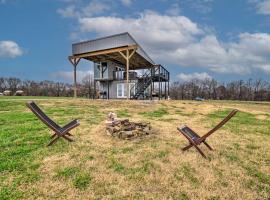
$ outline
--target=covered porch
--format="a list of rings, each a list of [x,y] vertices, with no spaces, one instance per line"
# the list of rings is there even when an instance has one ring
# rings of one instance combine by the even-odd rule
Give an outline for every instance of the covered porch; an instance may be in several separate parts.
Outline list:
[[[99,62],[110,61],[125,67],[125,80],[127,84],[130,82],[130,70],[151,69],[154,65],[154,63],[148,55],[144,51],[136,41],[127,33],[120,34],[111,36],[83,42],[72,44],[72,55],[68,57],[69,60],[73,66],[74,74],[74,97],[77,98],[77,67],[81,59],[85,59],[94,62]],[[126,99],[130,99],[130,94],[128,94]],[[130,93],[130,86],[128,89],[128,93]]]

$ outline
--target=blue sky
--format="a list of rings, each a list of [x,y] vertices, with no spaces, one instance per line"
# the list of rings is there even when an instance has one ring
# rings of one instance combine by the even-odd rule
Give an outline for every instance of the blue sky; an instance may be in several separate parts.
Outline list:
[[[178,80],[182,81],[197,78],[212,77],[222,82],[239,79],[260,78],[270,81],[270,0],[150,0],[146,1],[138,0],[16,0],[0,0],[0,76],[12,76],[34,80],[50,80],[72,82],[72,67],[66,57],[71,54],[71,43],[102,36],[129,31],[155,61],[164,65],[171,72],[173,81]],[[84,61],[78,65],[78,74],[81,78],[87,73],[92,73],[92,63]]]

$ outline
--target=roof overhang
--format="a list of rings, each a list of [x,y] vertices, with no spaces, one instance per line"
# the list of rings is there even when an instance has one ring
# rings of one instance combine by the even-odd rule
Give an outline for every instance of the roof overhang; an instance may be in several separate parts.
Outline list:
[[[130,69],[136,70],[137,69],[151,68],[155,64],[151,59],[144,51],[136,41],[127,33],[122,33],[124,34],[120,34],[94,40],[73,44],[73,55],[68,57],[71,59],[77,59],[82,58],[94,62],[111,61],[124,66],[126,65],[126,59],[122,56],[128,52],[129,54],[133,53],[129,61]],[[97,48],[100,46],[104,46],[106,48]],[[127,37],[123,42],[123,36]],[[129,43],[126,45],[122,45],[126,43]],[[114,44],[117,43],[117,45]],[[119,44],[123,44],[121,45],[121,46]]]

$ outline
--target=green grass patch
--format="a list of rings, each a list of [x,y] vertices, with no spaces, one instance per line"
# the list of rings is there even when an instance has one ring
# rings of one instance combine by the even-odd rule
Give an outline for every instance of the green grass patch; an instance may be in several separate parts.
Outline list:
[[[195,187],[198,187],[200,182],[199,182],[198,178],[195,177],[196,172],[194,168],[191,167],[189,163],[184,163],[181,167],[176,170],[174,174],[176,176],[174,176],[178,181],[182,181],[186,179]]]
[[[240,111],[222,128],[229,129],[231,132],[239,134],[256,133],[268,135],[270,135],[270,121],[268,120],[256,119],[256,115],[249,113]],[[205,121],[209,122],[210,120],[210,126],[212,127],[219,123],[222,120],[229,114],[231,110],[227,109],[223,110],[216,111],[207,115],[207,119]]]
[[[131,115],[127,109],[124,109],[117,111],[117,117],[124,118],[132,117],[131,116]]]
[[[88,173],[84,173],[83,172],[76,174],[74,179],[73,180],[73,184],[75,187],[76,188],[81,190],[85,190],[89,185],[91,181],[91,177]]]
[[[79,168],[75,167],[65,167],[67,168],[58,169],[56,173],[56,177],[61,178],[71,178],[75,176],[75,174],[79,172],[80,171]]]
[[[106,115],[106,113],[102,113],[100,110],[100,108],[94,105],[90,105],[92,106],[88,106],[83,109],[81,109],[77,116],[79,120],[86,121],[89,125],[98,124],[103,120]],[[82,116],[79,115],[82,114]]]
[[[231,151],[227,151],[225,150],[220,152],[220,156],[224,156],[227,160],[231,162],[235,162],[240,161],[239,157],[233,152]]]
[[[246,148],[250,150],[255,150],[261,148],[257,145],[253,144],[248,144],[247,143]]]
[[[160,150],[162,151],[159,151],[157,155],[154,157],[161,158],[159,159],[165,158],[169,155],[169,151],[165,150]]]
[[[15,185],[11,185],[13,186],[5,186],[1,187],[0,192],[0,199],[3,200],[11,200],[22,199],[23,193],[17,189]]]
[[[166,108],[160,108],[151,112],[144,112],[138,113],[141,115],[147,118],[162,118],[164,116],[169,114]]]
[[[186,200],[198,197],[197,192],[203,190],[202,199],[222,199],[228,197],[219,191],[229,189],[234,183],[246,197],[250,194],[266,199],[270,196],[270,180],[267,169],[270,164],[267,144],[270,134],[270,117],[267,113],[269,109],[266,105],[256,104],[245,105],[243,101],[239,107],[261,115],[245,112],[240,112],[227,124],[222,128],[234,134],[235,138],[229,146],[224,140],[212,137],[213,143],[219,143],[214,156],[210,156],[212,160],[205,161],[199,156],[186,159],[187,154],[180,154],[179,146],[182,141],[174,130],[166,130],[161,134],[146,140],[130,141],[114,141],[97,132],[100,128],[94,124],[100,124],[106,117],[108,110],[115,110],[119,117],[131,117],[135,112],[137,120],[158,120],[152,125],[158,125],[162,121],[162,127],[177,126],[177,116],[181,119],[183,123],[189,123],[189,118],[199,124],[212,127],[222,120],[232,109],[222,109],[209,114],[204,119],[206,123],[199,121],[203,115],[200,110],[201,103],[184,103],[179,101],[159,102],[147,105],[147,110],[135,101],[129,104],[124,103],[119,106],[119,102],[77,100],[73,99],[59,100],[62,98],[41,98],[37,102],[48,115],[62,125],[77,117],[81,121],[81,126],[74,130],[75,143],[69,143],[61,139],[53,146],[47,147],[52,132],[41,122],[36,117],[25,105],[29,98],[25,97],[7,98],[2,100],[0,96],[0,199],[64,198],[73,191],[75,197],[85,199],[89,193],[94,194],[96,198],[117,199],[157,199],[161,198],[182,199]],[[51,183],[61,185],[48,195],[39,187],[41,183],[46,182],[46,176],[52,177]],[[207,169],[213,173],[208,186],[202,185],[203,173]],[[46,162],[58,157],[62,162],[55,161],[48,169],[48,173],[44,174],[42,169],[47,167]],[[101,175],[103,172],[114,179],[114,184],[111,183],[111,179],[92,179]],[[214,107],[224,107],[224,101],[217,101],[214,105],[210,102],[202,103]],[[163,178],[163,172],[169,170],[173,173],[170,177]],[[231,107],[238,105],[234,102],[228,102],[226,106]],[[186,113],[187,109],[194,110],[192,114]],[[177,157],[173,160],[169,159],[174,153]],[[68,160],[62,159],[62,155],[68,155]],[[44,184],[45,190],[50,189],[48,184]],[[236,194],[231,194],[230,198],[237,198]],[[126,192],[121,192],[124,185]],[[180,116],[191,116],[186,119]],[[105,171],[97,170],[106,167]],[[120,177],[121,183],[116,179]],[[75,163],[72,167],[69,163]]]
[[[120,163],[118,159],[117,160],[114,156],[110,156],[108,159],[109,163],[109,168],[113,169],[115,172],[123,173],[125,169],[125,167]]]
[[[195,112],[189,113],[185,112],[184,110],[176,109],[175,112],[175,114],[183,116],[191,116],[197,114]]]
[[[246,170],[248,175],[256,178],[262,183],[267,184],[269,187],[270,185],[270,175],[265,174],[261,172],[256,168],[252,166],[246,166],[244,167]]]
[[[92,179],[92,178],[89,173],[82,171],[80,168],[76,167],[64,167],[66,168],[58,169],[56,171],[55,179],[56,178],[67,180],[71,180],[74,187],[80,190],[85,190],[89,185]]]

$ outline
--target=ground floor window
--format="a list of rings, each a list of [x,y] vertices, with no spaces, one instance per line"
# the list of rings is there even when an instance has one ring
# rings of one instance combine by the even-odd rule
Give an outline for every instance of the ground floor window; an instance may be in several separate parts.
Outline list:
[[[128,91],[127,93],[128,88],[126,83],[118,83],[117,86],[117,98],[127,98],[127,97]],[[130,83],[131,95],[130,93],[131,97],[133,94],[134,96],[135,90],[133,86],[136,84],[134,83]]]

